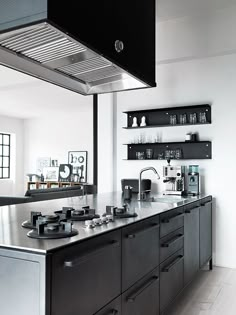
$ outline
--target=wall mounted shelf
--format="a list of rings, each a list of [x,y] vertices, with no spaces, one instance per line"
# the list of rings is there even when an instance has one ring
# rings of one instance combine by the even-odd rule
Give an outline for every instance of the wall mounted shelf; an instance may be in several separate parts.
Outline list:
[[[130,111],[126,111],[123,113],[127,114],[127,126],[123,129],[143,129],[147,128],[168,127],[179,126],[200,125],[211,124],[211,106],[208,104],[204,104],[202,105],[198,105],[178,107],[161,108],[155,109],[150,109]],[[142,116],[146,116],[146,126],[140,128],[140,124]],[[138,122],[139,127],[132,127],[134,117],[136,117]]]
[[[176,142],[154,143],[150,143],[128,144],[123,144],[127,146],[127,160],[165,160],[169,159],[174,160],[204,159],[212,159],[212,145],[210,141],[199,141],[197,142]]]

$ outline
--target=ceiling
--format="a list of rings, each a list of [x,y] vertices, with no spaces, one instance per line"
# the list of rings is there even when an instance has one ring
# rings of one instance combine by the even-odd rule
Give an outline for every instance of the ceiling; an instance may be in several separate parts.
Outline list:
[[[55,115],[55,113],[67,113],[71,111],[75,113],[78,111],[88,111],[88,106],[92,105],[92,96],[84,96],[56,86],[51,84],[24,74],[0,65],[0,115],[25,119],[38,117],[46,115]]]
[[[66,112],[80,110],[85,110],[88,105],[92,103],[91,96],[83,96],[29,76],[15,71],[2,66],[0,66],[0,115],[20,118],[24,119],[38,117],[46,114],[55,114],[55,112]],[[215,10],[223,9],[228,6],[235,5],[236,0],[157,0],[157,21],[160,21],[188,16],[191,16],[207,14]]]

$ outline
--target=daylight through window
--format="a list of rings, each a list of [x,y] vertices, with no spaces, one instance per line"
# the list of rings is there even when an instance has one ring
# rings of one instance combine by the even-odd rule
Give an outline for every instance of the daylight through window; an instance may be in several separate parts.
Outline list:
[[[5,179],[10,178],[10,134],[8,134],[0,133],[0,179]]]

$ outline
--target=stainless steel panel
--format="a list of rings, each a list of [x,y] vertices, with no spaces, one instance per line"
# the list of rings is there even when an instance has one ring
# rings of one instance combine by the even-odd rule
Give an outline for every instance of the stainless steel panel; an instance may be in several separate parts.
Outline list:
[[[45,315],[46,304],[45,297],[45,257],[40,255],[31,254],[0,249],[0,290],[1,314],[8,315]]]

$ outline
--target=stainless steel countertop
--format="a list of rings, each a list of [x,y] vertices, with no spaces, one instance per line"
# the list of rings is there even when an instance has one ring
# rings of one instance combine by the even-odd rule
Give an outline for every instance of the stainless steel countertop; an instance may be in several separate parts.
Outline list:
[[[83,226],[83,222],[74,222],[74,228],[78,229],[79,234],[70,238],[50,240],[42,240],[32,239],[27,236],[28,229],[26,229],[21,226],[22,222],[29,219],[31,211],[40,211],[44,214],[52,214],[54,211],[59,210],[64,206],[69,206],[76,209],[89,204],[91,208],[95,208],[99,214],[105,213],[106,207],[107,205],[114,206],[123,206],[123,201],[121,192],[115,192],[113,193],[109,193],[76,197],[66,198],[54,200],[37,202],[0,207],[0,248],[28,251],[44,254],[57,249],[98,235],[133,223],[178,207],[207,197],[209,195],[202,195],[195,197],[190,197],[184,198],[173,196],[159,196],[168,199],[173,198],[173,202],[169,203],[151,202],[139,202],[133,198],[130,204],[130,209],[136,212],[138,216],[134,218],[122,219],[117,219],[113,222],[93,229],[85,229]]]

